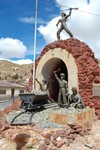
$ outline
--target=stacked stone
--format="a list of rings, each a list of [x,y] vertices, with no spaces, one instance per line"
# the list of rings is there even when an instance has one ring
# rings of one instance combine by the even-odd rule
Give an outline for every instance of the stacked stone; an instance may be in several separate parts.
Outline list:
[[[59,48],[66,49],[66,51],[67,51],[72,54],[72,55],[75,59],[76,65],[77,63],[78,71],[78,78],[79,88],[79,92],[82,97],[84,101],[86,107],[87,106],[93,107],[97,110],[98,101],[99,101],[99,107],[100,105],[100,97],[93,97],[92,94],[93,87],[93,83],[100,84],[100,66],[99,68],[98,63],[94,56],[94,54],[91,49],[88,45],[78,40],[78,39],[71,38],[67,40],[63,40],[55,42],[50,44],[45,47],[40,55],[39,59],[37,61],[37,65],[39,61],[45,53],[52,49]],[[99,120],[100,118],[100,113],[97,112]]]
[[[0,120],[0,135],[3,135],[3,132],[11,128],[11,126],[7,123],[2,120]]]
[[[0,123],[0,132],[1,136],[9,140],[15,141],[18,147],[19,146],[21,147],[26,146],[27,148],[31,147],[32,148],[36,147],[37,150],[64,150],[64,146],[66,148],[76,139],[77,135],[84,136],[88,134],[88,133],[91,129],[91,123],[87,122],[82,123],[84,124],[78,123],[68,124],[68,127],[61,129],[63,128],[57,128],[49,129],[51,128],[44,130],[44,131],[34,127],[34,125],[32,126],[23,126],[25,127],[17,126],[17,127],[15,126],[13,127],[8,124],[2,120]]]
[[[51,130],[50,132],[44,133],[43,134],[44,141],[41,143],[38,149],[39,150],[54,150],[63,149],[63,147],[67,147],[66,148],[72,143],[73,143],[73,142],[77,136],[77,135],[84,136],[88,134],[88,131],[92,130],[91,129],[91,127],[89,126],[85,127],[87,126],[83,126],[75,123],[73,124],[69,124],[69,128],[67,129],[62,129],[53,131]]]

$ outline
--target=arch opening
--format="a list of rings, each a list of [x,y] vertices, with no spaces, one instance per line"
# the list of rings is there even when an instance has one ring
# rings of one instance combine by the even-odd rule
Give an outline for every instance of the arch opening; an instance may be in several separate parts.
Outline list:
[[[55,57],[56,58],[52,58],[45,63],[43,67],[41,72],[43,77],[47,82],[48,80],[48,76],[50,76],[50,80],[48,89],[49,89],[50,96],[51,96],[56,102],[58,98],[59,86],[57,80],[56,80],[53,72],[59,69],[60,67],[60,71],[58,73],[57,71],[58,78],[60,74],[60,73],[64,73],[65,75],[65,80],[69,81],[68,80],[68,71],[66,66],[64,62],[60,59]]]

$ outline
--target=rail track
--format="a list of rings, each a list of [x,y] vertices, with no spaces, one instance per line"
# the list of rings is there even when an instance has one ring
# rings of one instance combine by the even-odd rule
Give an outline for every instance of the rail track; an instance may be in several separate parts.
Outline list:
[[[30,124],[30,125],[35,123],[32,123],[32,118],[34,115],[35,114],[42,111],[46,109],[55,108],[59,107],[58,106],[58,104],[56,103],[49,103],[47,104],[43,104],[39,105],[38,103],[38,105],[34,105],[31,109],[27,108],[29,109],[26,109],[15,116],[12,120],[10,124],[13,126],[17,126],[18,125],[22,126]],[[16,119],[22,115],[24,115],[22,114],[27,115],[28,113],[29,118],[28,116],[29,120],[28,118],[27,121],[23,123],[22,122],[18,123],[20,122],[16,123]]]

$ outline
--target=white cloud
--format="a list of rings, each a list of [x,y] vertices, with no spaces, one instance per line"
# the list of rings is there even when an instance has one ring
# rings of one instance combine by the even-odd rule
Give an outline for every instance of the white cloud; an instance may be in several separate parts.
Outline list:
[[[33,63],[31,59],[20,59],[22,60],[12,61],[12,62],[20,65],[25,64],[29,64]]]
[[[19,21],[25,23],[30,24],[34,24],[35,22],[35,18],[33,17],[22,17],[18,19]],[[41,18],[37,18],[39,19],[37,20],[38,24],[47,24],[46,21]]]
[[[26,23],[33,24],[35,20],[33,17],[22,17],[18,19],[20,22]]]
[[[15,61],[8,59],[4,58],[0,58],[0,60],[6,60],[12,62],[16,64],[22,65],[23,64],[29,64],[33,63],[31,59],[26,59],[14,60]]]
[[[24,57],[27,50],[26,46],[23,44],[23,42],[17,39],[7,38],[1,38],[0,41],[0,57],[6,58],[10,58],[17,57],[15,58],[19,57],[17,58],[23,58]]]
[[[58,19],[58,17],[53,19],[47,24],[49,25],[45,26],[41,25],[38,29],[42,35],[43,35],[46,42],[49,43],[54,41],[55,39],[56,41],[56,34],[57,30],[56,23]]]
[[[87,2],[87,0],[85,1],[81,0],[74,1],[76,0],[57,0],[55,1],[59,4],[64,4],[64,8],[62,5],[58,5],[62,13],[63,10],[66,14],[68,14],[68,11],[64,11],[66,9],[69,7],[77,7],[79,8],[78,12],[77,10],[73,10],[72,13],[71,17],[69,18],[67,23],[68,25],[69,30],[73,33],[74,37],[79,39],[84,42],[85,42],[92,48],[94,52],[96,57],[100,59],[100,46],[99,42],[100,36],[100,28],[99,30],[100,22],[100,10],[99,5],[100,7],[100,1],[98,0],[91,0],[89,5]],[[53,18],[46,26],[42,25],[38,28],[39,31],[43,36],[46,42],[49,43],[54,41],[58,38],[56,38],[57,27],[56,29],[56,24],[58,20],[59,17]],[[64,39],[69,38],[68,34],[67,34],[64,32],[62,32],[61,35],[61,39]],[[89,12],[91,13],[86,13],[83,11]],[[94,14],[98,14],[97,16]],[[94,15],[91,14],[93,13]]]

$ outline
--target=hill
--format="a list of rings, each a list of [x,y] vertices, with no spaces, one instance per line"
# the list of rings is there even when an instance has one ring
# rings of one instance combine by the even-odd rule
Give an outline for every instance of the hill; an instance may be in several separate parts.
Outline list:
[[[0,60],[0,80],[14,80],[16,76],[17,77],[19,77],[15,79],[21,80],[25,80],[29,77],[32,66],[32,64],[28,64],[24,65],[26,64],[22,65],[19,65],[6,60]]]
[[[14,80],[19,81],[17,80],[21,81],[25,81],[29,76],[31,71],[32,65],[33,64],[27,64],[19,65],[15,63],[5,60],[0,60],[0,80],[7,80],[14,81],[12,80],[16,81]],[[100,60],[98,60],[98,63],[100,67]]]

